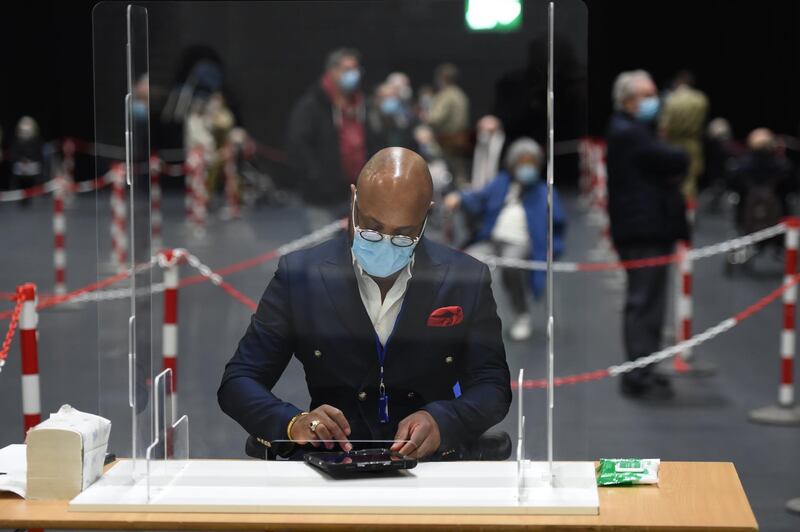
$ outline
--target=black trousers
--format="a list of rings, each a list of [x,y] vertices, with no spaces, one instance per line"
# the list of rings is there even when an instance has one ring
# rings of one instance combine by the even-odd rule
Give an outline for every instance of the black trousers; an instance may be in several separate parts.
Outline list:
[[[661,348],[662,332],[666,308],[668,281],[668,266],[626,269],[627,282],[623,324],[624,345],[628,361],[653,353]],[[673,250],[673,244],[652,244],[652,245],[618,246],[617,251],[621,260],[626,261],[670,254]],[[652,365],[629,373],[627,379],[636,380],[645,379],[652,371]]]

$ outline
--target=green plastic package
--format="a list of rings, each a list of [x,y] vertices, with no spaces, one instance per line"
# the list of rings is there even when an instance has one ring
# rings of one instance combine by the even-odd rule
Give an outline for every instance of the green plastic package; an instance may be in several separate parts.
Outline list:
[[[630,485],[647,484],[658,484],[658,471],[660,463],[660,459],[634,459],[626,458],[624,459],[601,459],[598,470],[597,483],[598,486]]]

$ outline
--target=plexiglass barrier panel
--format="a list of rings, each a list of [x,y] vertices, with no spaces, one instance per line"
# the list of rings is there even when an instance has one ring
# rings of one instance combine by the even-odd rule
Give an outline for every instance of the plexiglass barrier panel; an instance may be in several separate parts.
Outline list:
[[[146,448],[152,440],[152,407],[151,402],[153,375],[152,344],[152,292],[149,154],[149,94],[147,13],[144,8],[118,3],[104,3],[95,7],[93,14],[95,84],[95,149],[97,177],[110,182],[110,187],[98,189],[96,207],[97,212],[98,270],[101,283],[117,291],[98,299],[98,351],[100,412],[115,424],[110,447],[119,455],[134,458],[134,474],[142,474]]]
[[[95,11],[96,96],[98,144],[125,149],[124,98],[128,95],[130,132],[137,137],[137,116],[150,115],[154,141],[148,147],[165,161],[190,162],[182,168],[209,186],[204,238],[182,228],[199,223],[194,215],[184,217],[184,175],[162,175],[166,199],[164,234],[171,246],[185,247],[213,268],[258,255],[309,233],[321,212],[304,198],[305,191],[290,191],[304,200],[281,205],[278,194],[243,208],[241,218],[228,221],[229,201],[223,181],[225,147],[237,146],[233,132],[222,126],[204,137],[192,128],[218,117],[232,117],[258,148],[254,159],[242,163],[242,198],[252,189],[252,169],[257,166],[272,179],[271,186],[289,189],[294,181],[291,156],[285,150],[291,110],[307,91],[321,83],[326,53],[346,43],[361,50],[361,86],[366,110],[376,114],[378,90],[391,72],[402,71],[409,75],[414,95],[425,94],[437,64],[450,61],[460,67],[463,90],[471,98],[470,129],[477,128],[478,119],[490,113],[502,122],[506,141],[484,146],[478,135],[467,159],[484,148],[498,156],[516,139],[530,135],[547,151],[548,1],[521,2],[521,24],[507,32],[469,31],[464,20],[464,1],[445,2],[400,1],[370,2],[368,7],[353,2],[321,3],[146,3],[151,31],[150,63],[154,66],[145,83],[134,53],[131,72],[126,72],[127,7],[101,4]],[[246,329],[252,311],[220,290],[193,284],[181,290],[180,352],[178,378],[182,403],[194,419],[194,450],[199,456],[241,457],[247,433],[219,409],[215,394],[225,364]],[[582,2],[567,0],[556,5],[553,42],[554,180],[557,191],[578,170],[575,140],[585,133],[586,11]],[[524,367],[528,388],[524,397],[527,433],[524,457],[537,460],[547,458],[546,390],[537,384],[547,373],[546,317],[542,303],[531,303],[533,337],[525,342],[505,342],[512,377]],[[101,402],[107,413],[127,405],[125,371],[128,308],[120,301],[101,302],[101,388],[111,392]],[[565,286],[557,274],[553,291],[555,375],[567,375],[593,366],[590,348],[560,326],[572,319],[570,307],[561,304],[565,298],[577,297],[590,281],[582,277]],[[555,456],[573,457],[591,456],[586,438],[579,437],[591,399],[589,388],[570,387],[567,401],[559,402],[560,389],[555,389]],[[140,374],[152,379],[159,368],[161,292],[151,296],[157,310],[146,319],[142,308],[136,308],[136,330],[146,320],[151,328],[148,358],[141,349],[149,340],[136,334],[136,371],[147,361]],[[276,396],[304,410],[310,406],[300,356],[295,358],[272,389]],[[115,199],[110,189],[98,194],[98,236],[101,267],[121,248],[112,243]],[[457,182],[458,169],[426,152],[424,141],[414,147],[428,158],[437,191],[436,210],[449,190],[472,185]],[[237,272],[230,282],[256,303],[270,279],[276,262],[263,261],[263,269]],[[459,222],[438,211],[432,213],[425,237],[458,246]],[[493,288],[502,322],[507,329],[516,318],[497,268]],[[511,412],[497,427],[517,442],[516,391]],[[112,449],[122,456],[131,444],[131,433],[119,442],[125,424],[117,420]],[[152,400],[148,380],[133,379],[138,407]],[[152,441],[152,420],[140,420],[136,431],[149,431],[138,439],[138,456]],[[205,142],[211,147],[198,156],[169,154]],[[144,205],[133,208],[135,233],[148,230],[140,226]],[[442,47],[430,48],[421,43],[437,39],[442,32],[450,36]],[[133,160],[144,163],[134,139],[126,146]],[[143,108],[136,94],[152,93],[151,109]],[[131,241],[126,253],[145,259],[141,247]],[[563,425],[570,425],[570,441],[560,442],[557,435]],[[363,30],[384,19],[381,36]],[[111,167],[110,159],[98,158],[98,174]],[[197,275],[183,264],[180,276]],[[344,208],[332,218],[348,214],[346,190]],[[136,276],[137,294],[147,281]],[[247,250],[233,246],[238,239],[246,243]],[[138,191],[133,164],[134,199]],[[338,22],[321,26],[319,20],[334,20]],[[312,338],[322,331],[303,331]],[[411,27],[426,38],[410,35]],[[572,258],[584,256],[576,247]]]

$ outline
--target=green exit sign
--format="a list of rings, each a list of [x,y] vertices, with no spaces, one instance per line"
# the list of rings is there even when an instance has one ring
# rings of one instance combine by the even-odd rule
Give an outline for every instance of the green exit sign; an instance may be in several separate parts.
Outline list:
[[[473,31],[502,32],[516,31],[520,26],[522,18],[522,9],[521,0],[465,0],[465,19],[468,29]]]

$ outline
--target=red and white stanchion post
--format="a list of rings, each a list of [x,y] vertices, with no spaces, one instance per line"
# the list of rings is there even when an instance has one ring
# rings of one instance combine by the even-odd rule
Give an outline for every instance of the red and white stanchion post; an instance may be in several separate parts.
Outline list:
[[[679,343],[692,338],[693,302],[693,264],[690,252],[691,246],[686,241],[679,241],[676,247],[676,254],[678,258],[676,263],[677,283],[677,289],[675,301],[675,325],[676,341]],[[693,358],[691,348],[687,348],[672,359],[673,364],[672,369],[674,373],[695,376],[709,376],[715,374],[716,368],[708,363],[699,363]]]
[[[75,161],[76,145],[73,139],[67,138],[62,144],[62,153],[63,157],[62,166],[62,173],[67,185],[64,196],[65,200],[71,205],[75,188]]]
[[[171,388],[174,398],[173,404],[177,406],[177,370],[178,336],[177,322],[178,314],[178,297],[179,275],[178,264],[180,257],[176,256],[173,250],[165,250],[160,253],[160,262],[162,266],[164,283],[164,319],[162,335],[162,352],[164,369],[171,369],[172,383]]]
[[[19,326],[22,363],[22,404],[24,420],[24,433],[41,421],[41,406],[38,361],[38,340],[37,335],[38,319],[36,286],[31,282],[18,286],[17,293],[23,302],[19,320]]]
[[[205,235],[205,224],[206,220],[208,195],[206,185],[205,166],[205,162],[202,148],[198,147],[191,150],[187,159],[187,172],[189,173],[191,181],[191,194],[192,206],[190,222],[194,229],[196,236],[201,237]]]
[[[225,190],[227,205],[227,218],[231,219],[240,217],[239,202],[238,179],[236,169],[236,151],[233,147],[228,147],[225,152],[225,160],[223,169],[225,182]]]
[[[54,238],[54,253],[53,257],[55,276],[55,295],[62,295],[66,293],[66,254],[65,247],[66,219],[64,209],[64,201],[66,189],[68,184],[65,178],[61,176],[56,176],[56,185],[53,194],[53,221],[52,219]]]
[[[112,187],[111,200],[112,219],[111,228],[112,262],[118,269],[122,270],[127,267],[127,251],[128,247],[127,228],[127,207],[125,191],[126,180],[125,175],[124,165],[120,164],[116,164],[111,170]]]
[[[762,423],[788,425],[800,424],[800,407],[795,406],[794,389],[794,361],[796,349],[796,316],[797,286],[795,285],[783,293],[782,297],[783,305],[783,321],[780,342],[781,365],[780,370],[780,381],[778,393],[778,404],[750,411],[750,420]],[[788,282],[797,274],[798,260],[798,247],[800,247],[800,218],[791,217],[784,220],[786,226],[785,241],[785,270],[784,283]]]
[[[677,291],[675,303],[675,321],[676,341],[681,342],[690,338],[692,334],[692,263],[688,253],[689,247],[685,241],[680,241],[677,245],[676,253],[678,257],[677,266]],[[678,373],[687,373],[691,370],[688,361],[691,357],[691,349],[689,347],[673,358],[673,370]]]
[[[162,222],[161,203],[162,196],[160,183],[161,169],[161,161],[156,155],[152,155],[150,159],[151,199],[151,243],[152,249],[157,251],[161,249],[163,244],[161,233]]]

